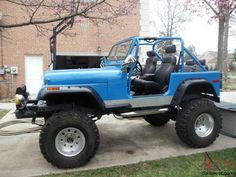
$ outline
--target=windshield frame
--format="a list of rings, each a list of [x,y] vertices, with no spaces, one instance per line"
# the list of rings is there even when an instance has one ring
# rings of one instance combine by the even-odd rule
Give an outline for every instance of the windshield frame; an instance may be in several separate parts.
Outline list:
[[[125,59],[129,54],[131,51],[130,51],[132,48],[133,42],[134,44],[134,40],[133,38],[130,38],[123,40],[117,43],[112,46],[107,57],[108,60],[111,61],[120,61],[125,60]],[[130,41],[129,47],[127,51],[125,56],[121,58],[115,59],[110,59],[110,56],[113,51],[114,48],[116,50],[115,53],[117,54],[117,49],[121,44],[129,42]]]

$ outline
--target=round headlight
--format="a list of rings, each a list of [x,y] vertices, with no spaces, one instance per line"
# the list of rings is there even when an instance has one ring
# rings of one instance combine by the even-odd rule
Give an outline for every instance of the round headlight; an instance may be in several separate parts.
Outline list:
[[[23,95],[16,94],[15,99],[15,103],[16,105],[20,105],[21,103],[25,101],[25,99]]]

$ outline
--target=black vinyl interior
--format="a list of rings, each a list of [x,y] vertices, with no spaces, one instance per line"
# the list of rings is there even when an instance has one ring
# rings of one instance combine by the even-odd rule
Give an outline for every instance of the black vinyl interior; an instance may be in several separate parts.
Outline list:
[[[153,51],[148,51],[147,54],[148,57],[146,61],[145,66],[142,73],[141,72],[141,76],[146,74],[150,74],[155,72],[158,58],[157,59],[157,54]]]
[[[168,87],[170,77],[171,73],[175,71],[176,65],[176,57],[173,55],[168,56],[164,57],[160,66],[161,67],[156,68],[156,62],[150,62],[155,56],[150,52],[148,56],[150,61],[146,62],[145,68],[146,72],[139,78],[134,78],[131,83],[133,91],[140,94],[156,94],[163,93]],[[175,45],[171,45],[170,48],[166,47],[166,53],[172,53],[176,52],[176,47],[172,47]],[[153,73],[153,68],[155,68],[155,70]],[[148,70],[150,66],[151,70]]]

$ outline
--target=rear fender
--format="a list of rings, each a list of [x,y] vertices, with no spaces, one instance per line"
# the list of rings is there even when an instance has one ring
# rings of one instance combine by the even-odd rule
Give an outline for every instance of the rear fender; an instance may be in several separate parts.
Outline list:
[[[187,101],[191,99],[193,99],[201,97],[206,97],[216,102],[219,102],[220,100],[212,84],[208,81],[204,79],[193,79],[191,80],[187,80],[181,83],[176,92],[172,100],[171,105],[173,106],[178,105],[183,101]],[[187,100],[185,100],[186,98]]]

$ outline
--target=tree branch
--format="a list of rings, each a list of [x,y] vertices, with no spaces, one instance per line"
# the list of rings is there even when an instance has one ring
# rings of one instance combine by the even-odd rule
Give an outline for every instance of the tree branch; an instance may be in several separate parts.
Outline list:
[[[16,1],[12,0],[0,0],[0,2],[6,2],[20,6],[31,7],[35,7],[39,5],[37,4],[27,4],[23,2]],[[57,6],[53,5],[55,6],[51,5],[43,4],[40,6],[50,8],[54,8],[59,7]]]
[[[219,12],[216,11],[210,3],[206,0],[201,0],[203,1],[207,4],[210,9],[217,15],[219,15]]]
[[[37,12],[39,8],[40,8],[42,4],[45,0],[41,0],[41,1],[32,14],[30,18],[30,21],[32,21],[34,16]]]
[[[236,8],[236,3],[233,8],[230,10],[229,15],[231,15]]]
[[[63,20],[64,19],[70,18],[78,16],[81,16],[87,18],[91,18],[86,15],[86,14],[88,11],[105,2],[105,0],[102,0],[100,1],[87,6],[86,8],[79,12],[77,10],[75,13],[67,15],[57,17],[48,19],[40,20],[35,20],[31,19],[26,22],[19,23],[6,25],[2,24],[0,24],[0,27],[3,28],[12,28],[25,26],[30,25],[35,25],[51,23]],[[106,18],[96,17],[90,17],[93,18],[100,19],[104,19]]]

